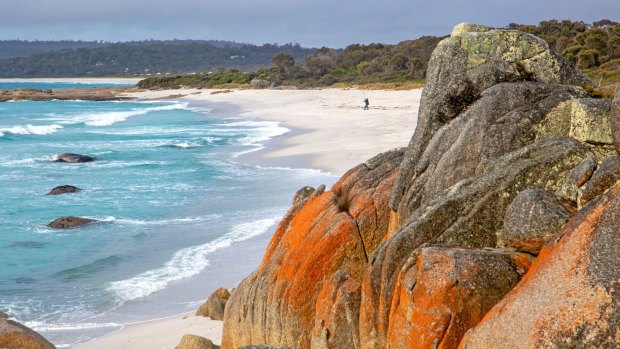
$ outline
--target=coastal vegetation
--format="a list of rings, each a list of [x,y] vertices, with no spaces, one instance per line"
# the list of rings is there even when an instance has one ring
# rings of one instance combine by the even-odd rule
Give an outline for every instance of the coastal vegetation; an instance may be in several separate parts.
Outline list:
[[[343,51],[323,47],[301,61],[286,53],[280,53],[271,60],[275,67],[264,68],[254,72],[243,72],[234,70],[222,73],[206,73],[189,76],[154,77],[140,82],[139,86],[145,88],[176,88],[187,87],[204,88],[248,86],[253,79],[270,82],[266,86],[278,86],[306,88],[331,86],[338,87],[360,85],[370,88],[377,86],[384,88],[405,88],[420,87],[424,82],[425,74],[432,51],[443,37],[425,36],[418,39],[405,41],[395,45],[379,44],[362,45],[358,44],[349,45]],[[612,97],[614,86],[620,82],[620,23],[605,19],[592,23],[551,20],[543,21],[536,25],[509,24],[506,29],[528,32],[544,39],[554,51],[560,53],[604,90],[592,91],[592,95],[599,97]]]
[[[171,74],[190,74],[194,72],[222,72],[232,69],[253,71],[270,65],[272,57],[285,51],[296,59],[300,59],[313,53],[315,49],[302,47],[298,44],[279,45],[275,44],[254,45],[214,41],[174,40],[170,41],[149,41],[97,44],[90,42],[82,42],[87,47],[67,48],[72,42],[59,42],[57,47],[48,43],[35,45],[21,42],[0,42],[0,49],[6,48],[16,56],[0,59],[0,77],[8,78],[23,77],[39,77],[152,76]],[[29,49],[50,48],[59,48],[52,51],[38,52],[24,56],[18,56]],[[80,42],[73,42],[77,47]]]

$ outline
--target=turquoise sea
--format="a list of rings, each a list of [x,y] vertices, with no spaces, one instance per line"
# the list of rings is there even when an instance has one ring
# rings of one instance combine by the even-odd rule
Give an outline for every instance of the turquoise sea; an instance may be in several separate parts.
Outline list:
[[[168,316],[194,310],[218,286],[231,287],[255,268],[277,223],[289,207],[294,191],[305,185],[332,184],[336,178],[316,170],[260,167],[242,164],[235,160],[238,155],[259,149],[262,143],[289,131],[277,123],[237,117],[233,106],[221,105],[195,107],[183,102],[120,102],[49,101],[0,103],[0,210],[0,310],[40,332],[57,345],[66,346],[116,330],[123,324]],[[54,218],[70,215],[94,218],[102,223],[69,230],[55,230],[45,226]],[[97,157],[92,163],[70,164],[53,162],[56,155],[67,151]],[[53,187],[66,184],[75,185],[85,190],[75,194],[52,196],[45,195]],[[72,84],[29,84],[32,88],[67,88]],[[20,88],[24,83],[4,84],[0,88]]]

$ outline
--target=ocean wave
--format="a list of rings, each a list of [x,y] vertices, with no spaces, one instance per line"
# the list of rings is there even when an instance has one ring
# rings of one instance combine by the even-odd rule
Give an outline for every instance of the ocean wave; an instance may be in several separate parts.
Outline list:
[[[205,216],[197,217],[175,218],[171,219],[153,220],[145,220],[125,218],[115,218],[115,222],[120,224],[137,225],[173,225],[177,224],[198,223],[209,221],[216,219],[221,218],[221,214],[213,214]]]
[[[276,224],[280,217],[276,217],[235,225],[230,232],[212,241],[202,245],[185,248],[176,252],[171,259],[160,268],[147,271],[133,278],[110,283],[107,289],[115,294],[121,303],[145,297],[163,289],[172,282],[191,277],[196,275],[210,264],[206,257],[207,255],[217,250],[228,247],[237,242],[243,241],[267,232],[269,228]]]
[[[177,103],[173,104],[153,107],[138,109],[134,109],[127,111],[115,111],[84,114],[75,116],[56,118],[57,121],[62,124],[71,124],[84,123],[85,125],[98,127],[105,126],[109,126],[119,122],[125,121],[129,118],[135,116],[144,115],[152,112],[188,109],[188,103]]]
[[[57,324],[51,324],[40,321],[27,321],[23,323],[28,327],[32,328],[36,331],[43,331],[47,332],[56,331],[61,331],[80,330],[101,328],[116,327],[121,328],[123,325],[116,323],[85,323],[65,324],[61,323]]]
[[[21,125],[5,128],[0,128],[0,138],[7,134],[20,135],[46,135],[54,133],[59,129],[63,128],[63,126],[55,124],[51,125],[43,125],[37,126],[29,124],[25,125]]]

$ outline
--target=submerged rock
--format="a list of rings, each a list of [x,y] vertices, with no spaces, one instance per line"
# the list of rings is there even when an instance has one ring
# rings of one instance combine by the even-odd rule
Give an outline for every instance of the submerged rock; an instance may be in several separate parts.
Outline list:
[[[219,288],[209,296],[207,300],[198,310],[195,315],[198,316],[209,317],[213,320],[223,320],[226,304],[229,298],[230,298],[230,294],[228,290],[224,288]]]
[[[29,328],[21,324],[11,320],[4,319],[0,319],[0,348],[7,349],[55,349],[54,345],[45,339],[45,338]]]
[[[221,347],[214,345],[212,341],[206,338],[199,336],[187,334],[182,337],[182,338],[179,344],[174,349],[218,349]]]
[[[78,227],[98,222],[98,220],[91,219],[72,216],[68,216],[64,217],[60,217],[48,224],[49,227],[59,229],[69,229]]]
[[[83,189],[70,185],[62,185],[54,188],[46,195],[59,195],[71,193],[75,193],[80,191]]]
[[[58,162],[75,163],[79,163],[90,162],[96,160],[94,157],[71,153],[64,153],[59,155],[58,155],[56,160],[53,161]]]

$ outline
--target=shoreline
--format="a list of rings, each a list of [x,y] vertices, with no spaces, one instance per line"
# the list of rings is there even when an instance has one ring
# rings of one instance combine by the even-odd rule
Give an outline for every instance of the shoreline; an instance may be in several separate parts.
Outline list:
[[[342,176],[345,172],[380,153],[399,147],[406,147],[411,137],[411,131],[417,125],[417,116],[422,89],[400,91],[339,89],[305,90],[233,90],[226,93],[216,90],[180,89],[174,90],[132,92],[120,95],[139,100],[162,100],[171,99],[188,102],[193,107],[211,107],[218,104],[232,105],[238,107],[238,116],[263,121],[275,121],[292,131],[263,142],[264,148],[238,157],[239,162],[253,165],[316,169],[338,177]],[[307,166],[297,167],[294,160],[299,155],[310,161]],[[363,101],[364,97],[369,97],[371,105],[368,111],[363,111]]]
[[[417,122],[417,112],[421,90],[401,91],[364,91],[370,99],[380,106],[365,113],[355,98],[362,91],[354,90],[339,90],[335,95],[333,90],[240,90],[230,93],[210,94],[215,90],[168,90],[131,93],[124,96],[144,100],[161,100],[172,99],[188,102],[190,107],[207,109],[212,113],[224,118],[228,116],[260,121],[274,121],[289,129],[287,133],[259,142],[263,148],[234,157],[232,161],[258,167],[282,167],[298,169],[316,169],[339,177],[345,172],[375,155],[398,146],[405,147],[410,139],[410,128],[401,126],[410,122]],[[193,334],[208,338],[216,344],[221,342],[223,322],[195,316],[191,311],[173,316],[125,324],[120,329],[85,342],[73,344],[70,348],[85,349],[100,349],[114,347],[142,349],[151,348],[173,348],[184,334]],[[271,238],[271,234],[264,234],[265,246]],[[355,147],[362,151],[341,152],[344,148],[354,150]],[[247,275],[239,275],[236,285]],[[263,250],[257,264],[252,266],[252,270],[261,262]],[[402,135],[398,134],[393,126],[402,130]],[[291,115],[290,110],[302,111]],[[377,138],[388,138],[386,143]],[[260,102],[266,97],[269,103]],[[212,283],[209,287],[220,287]],[[351,102],[342,103],[345,99]]]
[[[135,84],[145,78],[126,78],[120,77],[116,78],[112,77],[95,77],[91,78],[0,78],[0,82],[20,82],[43,83],[52,82],[61,83],[92,84],[104,83],[117,84]]]

